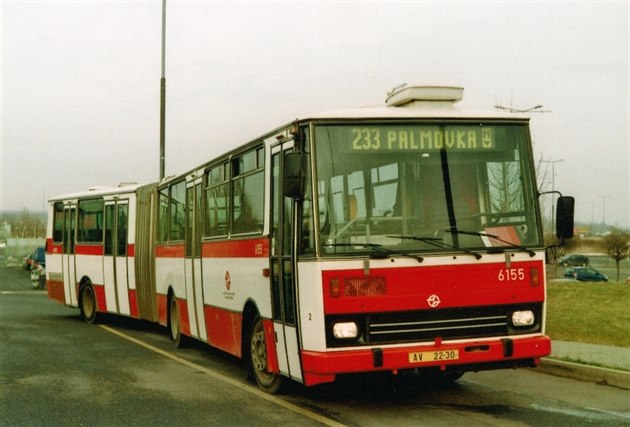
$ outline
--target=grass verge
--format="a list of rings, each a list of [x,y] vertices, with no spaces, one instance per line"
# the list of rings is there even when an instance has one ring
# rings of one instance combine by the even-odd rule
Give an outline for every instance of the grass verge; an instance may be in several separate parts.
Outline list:
[[[551,281],[548,285],[547,325],[546,332],[553,340],[558,340],[630,347],[630,285],[612,282],[602,283],[567,281]]]

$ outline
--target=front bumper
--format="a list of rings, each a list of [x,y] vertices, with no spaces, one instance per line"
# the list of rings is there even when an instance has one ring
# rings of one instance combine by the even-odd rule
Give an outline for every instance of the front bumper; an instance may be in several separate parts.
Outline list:
[[[475,371],[500,368],[538,365],[541,357],[548,356],[551,352],[551,339],[545,336],[518,338],[506,338],[483,341],[473,341],[453,343],[437,341],[431,345],[400,347],[390,347],[324,352],[302,351],[302,363],[305,386],[334,381],[337,374],[382,371],[391,371],[395,373],[399,370],[419,368],[438,367],[442,370]],[[418,352],[444,352],[456,349],[459,357],[455,360],[442,360],[412,363],[409,355]]]

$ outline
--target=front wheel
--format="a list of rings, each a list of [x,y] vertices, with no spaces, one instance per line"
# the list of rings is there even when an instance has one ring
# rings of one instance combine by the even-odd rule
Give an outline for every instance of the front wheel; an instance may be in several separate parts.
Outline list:
[[[96,322],[97,312],[96,296],[92,285],[88,283],[82,289],[80,295],[80,308],[81,316],[87,323],[92,324]]]
[[[262,319],[257,317],[253,325],[250,341],[250,368],[254,377],[259,387],[264,391],[271,394],[277,393],[281,387],[283,379],[281,375],[269,372],[267,369],[267,359],[268,355]]]

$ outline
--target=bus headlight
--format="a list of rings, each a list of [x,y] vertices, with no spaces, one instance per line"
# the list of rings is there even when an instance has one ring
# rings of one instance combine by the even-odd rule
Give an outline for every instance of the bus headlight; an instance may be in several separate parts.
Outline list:
[[[332,327],[333,334],[334,338],[339,339],[350,339],[357,338],[358,334],[358,325],[354,322],[340,322],[338,323],[334,323]]]
[[[515,327],[532,326],[535,321],[535,316],[532,310],[524,310],[522,311],[516,311],[512,313],[512,323]]]

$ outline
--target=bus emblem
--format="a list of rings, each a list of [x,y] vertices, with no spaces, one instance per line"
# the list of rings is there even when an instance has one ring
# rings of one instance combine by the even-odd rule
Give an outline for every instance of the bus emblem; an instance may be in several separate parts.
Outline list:
[[[226,271],[225,276],[225,285],[227,290],[230,290],[231,285],[231,281],[229,271]]]
[[[430,307],[434,308],[438,306],[441,302],[440,298],[436,295],[434,294],[427,298],[427,302]]]

